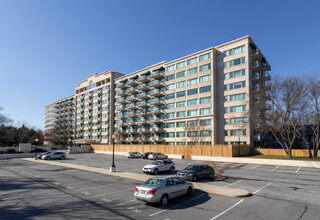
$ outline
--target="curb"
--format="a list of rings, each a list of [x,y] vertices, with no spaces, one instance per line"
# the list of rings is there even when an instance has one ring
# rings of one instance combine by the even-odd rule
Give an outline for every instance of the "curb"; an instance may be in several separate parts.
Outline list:
[[[89,171],[97,173],[110,175],[129,179],[143,182],[149,179],[151,177],[143,174],[138,174],[126,172],[110,172],[110,171],[103,168],[92,167],[80,165],[65,163],[63,163],[52,161],[36,160],[28,158],[27,158],[22,159],[28,161],[32,162],[36,162],[46,164],[50,164],[56,166],[60,166],[87,171]],[[241,189],[232,188],[228,187],[212,185],[204,183],[193,183],[194,187],[208,193],[223,196],[235,198],[240,197],[246,197],[250,195],[248,191]]]

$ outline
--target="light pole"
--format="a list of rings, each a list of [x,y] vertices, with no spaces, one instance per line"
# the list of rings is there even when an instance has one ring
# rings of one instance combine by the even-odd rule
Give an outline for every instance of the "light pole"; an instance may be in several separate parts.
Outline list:
[[[39,159],[37,157],[37,144],[39,140],[37,137],[35,140],[35,147],[36,145],[34,152],[35,150],[35,159]]]
[[[240,156],[240,135],[239,138],[239,143],[238,141],[239,145],[239,158]]]
[[[116,136],[114,133],[112,136],[113,149],[112,160],[112,166],[110,168],[110,172],[115,172],[116,170],[116,168],[114,162],[114,144],[116,137]]]

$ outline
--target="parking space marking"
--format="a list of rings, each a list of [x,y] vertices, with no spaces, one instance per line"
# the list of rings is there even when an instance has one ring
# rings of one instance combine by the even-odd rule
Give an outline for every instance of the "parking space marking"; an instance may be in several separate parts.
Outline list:
[[[278,166],[272,169],[271,171],[273,171],[277,169],[277,168],[281,166],[279,164]]]
[[[257,190],[253,193],[252,192],[253,195],[257,193],[271,184],[273,182],[269,182],[269,183]]]
[[[125,204],[135,202],[135,201],[138,202],[137,200],[132,200],[122,203],[116,205],[116,206],[120,206]]]
[[[199,198],[200,197],[207,194],[208,193],[204,193],[194,198],[181,203],[181,204],[176,205],[165,210],[160,211],[150,215],[148,216],[150,217],[154,216],[169,210],[172,209],[173,209],[180,206],[192,201]]]
[[[257,165],[255,166],[250,168],[250,169],[254,169],[262,165]]]
[[[132,189],[126,189],[124,190],[116,191],[108,193],[97,195],[92,197],[98,197],[106,195],[113,194],[120,192],[128,191]]]
[[[216,216],[210,219],[210,220],[214,220],[218,218],[222,215],[229,211],[235,207],[237,206],[245,200],[243,199],[239,201],[235,204],[226,210],[222,212]]]
[[[90,189],[102,186],[105,186],[103,185],[98,185],[96,186],[88,187],[80,189],[76,189],[75,191],[78,191]]]
[[[302,168],[300,167],[295,171],[295,173],[299,173],[297,172]]]
[[[241,182],[244,180],[239,180],[237,181],[236,181],[232,183],[226,185],[225,187],[228,187]]]
[[[82,184],[89,182],[91,180],[87,180],[87,181],[75,183],[63,185],[66,187],[67,186],[71,186],[75,185]]]

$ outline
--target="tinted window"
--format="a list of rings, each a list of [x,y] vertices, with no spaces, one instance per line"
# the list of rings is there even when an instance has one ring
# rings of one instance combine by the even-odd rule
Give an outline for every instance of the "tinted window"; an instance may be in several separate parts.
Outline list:
[[[175,183],[178,184],[183,184],[185,182],[177,178],[174,178]]]
[[[166,186],[169,186],[174,185],[173,179],[168,179],[166,183]]]

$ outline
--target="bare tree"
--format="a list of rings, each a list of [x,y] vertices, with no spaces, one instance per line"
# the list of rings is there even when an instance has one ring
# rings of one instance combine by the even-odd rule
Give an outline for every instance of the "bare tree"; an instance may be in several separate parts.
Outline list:
[[[1,112],[3,109],[4,108],[0,106],[0,122],[0,126],[4,125],[5,126],[13,122],[12,119],[9,118],[5,115],[1,113]]]
[[[201,124],[200,120],[194,120],[192,121],[188,121],[184,129],[186,133],[186,139],[188,139],[191,141],[192,145],[201,144],[207,137],[203,135],[203,132],[206,131],[211,131],[210,127],[208,125],[202,124]],[[209,136],[211,137],[211,135]],[[209,139],[211,140],[211,138]]]
[[[48,143],[56,144],[65,145],[63,146],[72,144],[73,136],[73,129],[71,129],[68,125],[64,124],[56,124],[53,129],[54,130],[45,133],[44,136],[44,140],[50,142]]]

